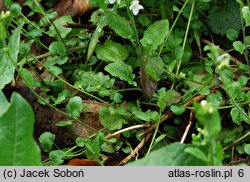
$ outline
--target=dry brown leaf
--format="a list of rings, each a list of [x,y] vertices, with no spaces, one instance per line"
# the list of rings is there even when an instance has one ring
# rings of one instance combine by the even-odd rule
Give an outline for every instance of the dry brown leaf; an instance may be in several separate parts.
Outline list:
[[[100,166],[95,160],[87,159],[73,159],[69,161],[68,164],[68,165],[75,166]]]
[[[55,5],[54,9],[58,14],[60,16],[66,15],[70,15],[70,16],[74,17],[78,15],[81,15],[85,13],[89,10],[91,9],[91,7],[89,3],[89,0],[60,0],[58,4],[56,5]]]

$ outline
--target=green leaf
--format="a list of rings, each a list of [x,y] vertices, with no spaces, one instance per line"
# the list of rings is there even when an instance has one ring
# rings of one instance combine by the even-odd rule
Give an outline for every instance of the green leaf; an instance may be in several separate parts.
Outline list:
[[[101,72],[97,73],[90,71],[87,72],[83,71],[79,71],[78,74],[80,78],[76,81],[74,85],[77,87],[79,87],[87,91],[88,92],[98,92],[100,96],[102,91],[107,91],[105,90],[110,89],[113,87],[115,79],[109,79],[111,78],[107,75],[105,75]],[[109,95],[110,93],[108,92],[107,94]],[[103,96],[108,96],[104,94]]]
[[[36,29],[29,31],[27,34],[28,36],[35,37],[41,36],[44,31],[44,29]]]
[[[73,126],[72,121],[62,121],[57,123],[54,125],[61,127],[67,126],[68,127],[72,127]]]
[[[63,72],[62,68],[61,68],[57,66],[53,66],[49,67],[49,72],[50,70],[53,74],[57,76]]]
[[[61,42],[55,42],[57,41],[53,42],[51,45],[50,43],[49,50],[52,56],[53,55],[59,55],[64,56],[66,53],[66,49],[63,43]]]
[[[22,10],[21,6],[17,3],[15,3],[11,5],[10,9],[11,17],[12,15],[15,19],[16,18],[20,15]]]
[[[186,148],[195,147],[197,146],[174,143],[173,143],[168,145],[157,150],[151,152],[148,156],[130,163],[128,163],[128,166],[203,166],[207,165],[207,163],[200,159],[191,155],[185,151]],[[170,174],[169,172],[168,177]]]
[[[245,48],[244,44],[240,41],[234,41],[233,44],[233,46],[237,52],[238,51],[241,55],[242,53],[243,55]]]
[[[0,63],[0,90],[4,88],[5,85],[11,82],[14,76],[15,68],[15,66],[17,62],[19,50],[20,38],[20,34],[23,24],[20,24],[13,32],[9,40],[8,47],[4,49],[6,50],[0,49],[0,58],[1,56]]]
[[[10,104],[6,112],[1,115],[0,120],[0,145],[3,146],[0,151],[0,165],[9,166],[14,166],[37,165],[41,165],[40,150],[33,138],[34,116],[32,109],[26,101],[17,93],[13,93]]]
[[[105,45],[100,45],[96,47],[96,50],[97,58],[106,62],[125,61],[128,56],[128,50],[119,43],[114,42],[110,40],[108,40],[103,44]]]
[[[151,53],[157,49],[164,41],[168,33],[169,29],[169,24],[168,20],[162,20],[154,22],[152,25],[151,24],[148,28],[144,33],[143,39],[140,40],[141,44],[146,48],[149,53]]]
[[[69,100],[69,101],[66,107],[66,111],[74,118],[75,118],[79,117],[81,113],[83,108],[82,104],[82,100],[81,97],[77,96],[73,97]]]
[[[90,40],[90,42],[88,47],[87,58],[87,62],[90,59],[96,47],[98,41],[101,36],[103,31],[102,32],[103,28],[107,25],[107,19],[104,15],[103,17],[100,17],[96,28]]]
[[[151,58],[147,58],[150,59],[150,60],[146,62],[145,67],[146,74],[155,81],[159,81],[160,80],[162,75],[164,71],[160,68],[163,68],[164,64],[161,58],[159,57],[153,57]]]
[[[233,41],[237,39],[238,37],[238,31],[237,31],[233,29],[229,29],[228,31],[227,29],[226,35],[229,40]]]
[[[0,116],[1,118],[2,114],[6,112],[9,106],[9,103],[4,94],[0,89]]]
[[[57,19],[53,22],[58,31],[62,38],[68,37],[66,36],[71,32],[72,28],[66,28],[65,25],[64,27],[65,23],[73,23],[73,21],[71,17],[72,16],[63,16]],[[54,26],[51,25],[49,29],[50,29],[51,34],[59,40],[59,36],[57,32],[54,27]]]
[[[24,4],[25,5],[30,7],[31,9],[32,10],[40,14],[42,14],[42,10],[36,3],[35,4],[33,0],[26,0]],[[41,1],[39,0],[38,0],[39,2]]]
[[[244,6],[242,9],[242,14],[246,24],[246,26],[249,26],[250,24],[250,11],[248,6]]]
[[[208,159],[206,155],[203,151],[196,147],[187,147],[185,150],[185,152],[190,154],[195,157],[205,162],[208,162]]]
[[[146,26],[148,26],[150,23],[150,21],[148,17],[146,16],[140,16],[138,17],[138,21],[139,21],[141,25]]]
[[[137,118],[141,120],[146,121],[148,122],[157,120],[159,118],[159,114],[155,111],[148,110],[145,112],[144,112],[140,109],[138,107],[134,107],[133,109],[132,107],[132,112],[135,116]]]
[[[63,163],[65,161],[63,160],[66,156],[66,153],[64,151],[60,150],[53,150],[55,151],[51,151],[49,154],[49,157],[51,160],[52,165],[59,165]]]
[[[242,121],[247,121],[242,113],[243,112],[246,112],[242,109],[244,108],[240,108],[240,109],[242,112],[239,111],[239,109],[238,109],[234,107],[233,109],[232,107],[230,114],[234,123],[239,124],[237,125],[241,124]]]
[[[170,90],[166,91],[166,88],[162,88],[160,89],[159,89],[156,96],[157,98],[157,105],[160,109],[162,111],[164,110],[166,106],[171,106],[173,104],[177,104],[181,99],[181,95],[177,92],[173,90]]]
[[[238,31],[241,29],[241,20],[239,4],[234,0],[229,0],[225,3],[220,3],[223,5],[219,6],[214,6],[210,9],[208,17],[210,26],[211,26],[211,29],[214,33],[222,35],[225,35],[228,30],[231,29]]]
[[[250,154],[250,144],[245,144],[244,147],[244,152],[248,154],[249,156]]]
[[[223,100],[221,92],[217,91],[216,93],[213,93],[209,95],[208,96],[206,100],[211,103],[212,103],[213,106],[218,106],[216,107],[220,106]]]
[[[45,132],[41,134],[39,138],[39,142],[42,144],[42,149],[46,152],[50,152],[52,148],[53,142],[54,144],[55,136],[55,135],[49,132]]]
[[[25,84],[26,84],[30,87],[39,86],[41,85],[39,81],[35,80],[30,72],[26,69],[22,69],[21,75],[23,80],[24,80]]]
[[[131,39],[133,35],[133,33],[132,29],[129,24],[127,20],[123,17],[122,17],[118,14],[115,12],[111,12],[106,15],[108,20],[108,24],[110,25],[111,29],[112,29],[120,36],[126,39]]]
[[[180,115],[185,112],[185,107],[182,105],[172,105],[170,108],[172,112],[176,115]]]
[[[102,107],[99,112],[99,118],[103,126],[110,129],[110,130],[114,130],[121,129],[123,124],[127,122],[126,115],[125,111],[123,109],[115,108],[110,108],[110,109],[106,107]]]
[[[122,61],[116,61],[116,62],[108,64],[104,69],[108,72],[113,76],[120,78],[122,80],[126,81],[130,84],[136,86],[137,86],[137,83],[133,80],[135,77],[134,73],[133,75],[133,70],[131,66],[129,65],[128,65]]]
[[[35,40],[29,40],[28,42],[22,41],[21,40],[19,47],[20,45],[19,53],[22,54],[28,54],[30,52],[30,48],[34,41]]]
[[[78,147],[84,147],[84,139],[82,137],[78,137],[76,140],[76,143]]]

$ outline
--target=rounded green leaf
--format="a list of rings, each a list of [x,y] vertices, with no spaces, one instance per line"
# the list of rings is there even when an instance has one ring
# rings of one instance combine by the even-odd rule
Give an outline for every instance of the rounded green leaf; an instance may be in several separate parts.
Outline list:
[[[229,29],[228,31],[227,29],[226,35],[229,40],[233,41],[237,39],[238,37],[238,31],[237,31],[234,29]]]
[[[54,42],[49,46],[49,50],[52,56],[53,55],[65,55],[66,51],[66,49],[64,45],[62,44],[64,43],[58,42]]]
[[[124,122],[125,123],[126,121],[123,115],[121,115],[117,112],[115,110],[111,110],[110,112],[109,108],[105,107],[102,107],[99,112],[99,118],[103,126],[110,129],[110,130],[114,130],[121,129]]]
[[[233,109],[232,107],[230,114],[232,118],[233,122],[239,125],[243,120],[244,122],[244,116],[242,114],[239,110],[240,109],[238,109],[234,107]],[[243,110],[241,107],[240,110]]]
[[[10,10],[12,16],[16,18],[21,14],[22,9],[21,6],[17,3],[15,3],[11,5]]]
[[[64,151],[60,150],[54,150],[56,151],[51,151],[49,154],[49,158],[51,159],[52,165],[59,165],[63,163],[65,161],[63,160],[66,156],[66,153]]]
[[[113,63],[111,63],[104,68],[107,72],[108,72],[113,76],[120,78],[122,80],[126,81],[130,84],[136,86],[137,86],[137,83],[133,80],[135,77],[134,73],[133,75],[133,70],[131,66],[129,65],[128,65],[122,61],[117,61]]]
[[[244,44],[240,41],[235,41],[234,43],[233,41],[233,46],[235,49],[237,51],[241,54],[245,53],[244,52],[245,48]]]
[[[39,141],[42,145],[42,149],[46,152],[50,152],[54,141],[55,139],[55,135],[49,132],[45,132],[41,134],[39,138]]]
[[[66,107],[66,111],[74,118],[77,118],[80,114],[81,113],[83,108],[82,104],[82,100],[81,97],[77,96],[76,96],[72,98],[71,98],[68,103]]]
[[[249,156],[250,154],[250,144],[246,144],[245,146],[244,144],[244,148],[245,154],[246,152]]]
[[[185,113],[185,107],[182,105],[178,106],[180,105],[172,105],[170,109],[171,109],[172,112],[176,115],[181,115],[184,111]]]
[[[85,143],[84,139],[82,137],[79,137],[76,139],[76,143],[78,147],[84,147],[84,143]]]

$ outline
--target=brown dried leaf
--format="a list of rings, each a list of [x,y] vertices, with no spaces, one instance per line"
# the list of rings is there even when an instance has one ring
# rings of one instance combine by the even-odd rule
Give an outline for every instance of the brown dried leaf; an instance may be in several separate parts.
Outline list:
[[[143,91],[146,95],[147,97],[151,98],[152,96],[155,92],[157,88],[158,84],[157,82],[150,78],[147,74],[145,70],[145,66],[141,68],[140,71],[141,83],[143,90]]]
[[[74,17],[78,15],[81,15],[85,13],[89,10],[91,9],[89,2],[89,0],[60,0],[58,4],[56,5],[55,5],[54,9],[58,14],[60,16],[66,15],[70,15],[70,16]]]
[[[100,166],[95,160],[87,159],[73,159],[69,161],[68,164],[68,165],[75,166]]]

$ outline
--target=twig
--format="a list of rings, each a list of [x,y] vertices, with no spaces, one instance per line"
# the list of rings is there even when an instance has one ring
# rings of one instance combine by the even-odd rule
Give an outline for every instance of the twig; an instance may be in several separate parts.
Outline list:
[[[149,133],[149,134],[145,136],[142,140],[132,152],[118,164],[120,166],[126,164],[130,159],[134,157],[145,144],[150,138],[152,135],[152,133]]]
[[[189,131],[191,126],[193,122],[194,116],[194,110],[191,110],[189,119],[188,124],[183,135],[181,140],[180,143],[183,144]]]
[[[139,125],[131,126],[120,130],[112,134],[110,134],[105,137],[108,139],[113,138],[122,133],[128,131],[138,129],[144,128],[150,126],[147,124],[141,124]]]

